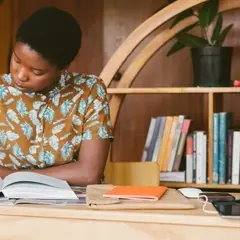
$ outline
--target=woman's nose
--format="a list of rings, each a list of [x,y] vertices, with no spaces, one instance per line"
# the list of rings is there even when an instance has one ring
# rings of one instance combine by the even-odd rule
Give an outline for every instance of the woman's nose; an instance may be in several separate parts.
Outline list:
[[[18,80],[23,81],[21,82],[28,81],[28,78],[26,70],[23,68],[19,69],[19,70],[17,74]]]

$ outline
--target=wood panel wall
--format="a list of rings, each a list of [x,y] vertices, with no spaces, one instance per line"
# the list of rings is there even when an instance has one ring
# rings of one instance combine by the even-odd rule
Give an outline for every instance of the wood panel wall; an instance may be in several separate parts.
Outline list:
[[[10,47],[11,49],[12,31],[11,32],[12,24],[12,17],[11,19],[12,4],[11,0],[6,0],[1,4],[0,5],[0,34],[1,38],[0,45],[0,74],[5,74],[8,69],[8,59],[11,51]]]
[[[113,161],[140,161],[151,117],[155,117],[161,115],[174,115],[183,114],[192,119],[192,130],[207,130],[207,118],[206,97],[202,95],[191,94],[187,95],[172,95],[157,95],[127,96],[124,101],[116,127],[115,138],[113,146]],[[171,41],[158,51],[158,52],[148,63],[135,80],[133,87],[143,87],[192,86],[193,78],[191,57],[189,49],[185,49],[170,57],[165,56],[173,41]],[[230,11],[224,14],[224,26],[234,22],[234,26],[226,40],[225,45],[234,46],[234,50],[232,68],[232,79],[240,79],[240,68],[238,67],[240,58],[239,51],[239,38],[237,37],[239,33],[239,15],[240,9],[234,11]],[[233,124],[240,127],[240,113],[238,105],[239,98],[239,94],[225,94],[223,97],[223,105],[221,110],[234,112]],[[117,24],[125,25],[121,22],[125,19],[127,29],[129,25],[128,22],[134,22],[136,18],[134,17],[135,9],[129,12],[129,18],[125,15],[121,19],[121,8],[115,2],[114,8],[119,19]],[[156,6],[152,6],[152,10],[147,4],[141,8],[144,13],[153,11]],[[132,17],[133,21],[128,19]],[[142,21],[145,19],[143,15]],[[117,22],[115,16],[115,23]],[[117,36],[114,37],[118,40]]]
[[[32,12],[42,6],[51,5],[65,9],[71,12],[80,22],[83,30],[83,46],[78,57],[71,66],[71,70],[81,72],[99,74],[103,67],[118,47],[135,28],[162,6],[168,2],[164,0],[73,0],[63,1],[53,0],[13,0],[14,4],[14,29],[16,29],[19,23]],[[194,129],[207,129],[207,110],[204,106],[206,100],[203,96],[189,95],[168,95],[128,96],[125,98],[115,130],[115,139],[113,145],[113,161],[140,161],[144,144],[151,116],[184,114],[193,120],[192,125]],[[185,49],[178,53],[170,57],[165,56],[173,41],[171,41],[158,51],[147,64],[137,77],[132,87],[192,86],[192,64],[189,49]],[[240,79],[239,57],[240,55],[239,46],[240,42],[239,38],[240,30],[240,10],[235,10],[224,14],[224,24],[228,24],[234,22],[234,27],[229,35],[225,44],[234,46],[234,51],[232,71],[232,79]],[[224,98],[223,111],[235,111],[234,124],[237,125],[240,119],[240,113],[238,105],[239,95],[226,95]],[[148,42],[159,30],[154,33],[140,45],[120,70],[120,73],[124,71],[131,60],[147,41]],[[117,85],[115,81],[112,86]]]
[[[225,26],[232,23],[234,24],[234,26],[227,38],[225,42],[225,45],[233,46],[234,48],[232,62],[232,79],[240,79],[240,66],[239,68],[240,62],[240,37],[239,39],[240,31],[240,9],[236,9],[238,10],[233,10],[225,13],[224,16],[224,24]],[[238,94],[225,94],[223,97],[223,104],[222,108],[224,111],[233,112],[233,126],[239,129],[240,127],[240,107],[239,109],[240,95]]]
[[[82,47],[77,58],[71,65],[70,70],[83,73],[94,74],[98,74],[101,72],[103,65],[103,25],[103,0],[70,0],[66,1],[52,0],[13,0],[13,18],[14,23],[13,32],[15,33],[20,23],[26,18],[33,12],[42,7],[49,6],[54,6],[69,11],[79,22],[81,26],[83,32]]]

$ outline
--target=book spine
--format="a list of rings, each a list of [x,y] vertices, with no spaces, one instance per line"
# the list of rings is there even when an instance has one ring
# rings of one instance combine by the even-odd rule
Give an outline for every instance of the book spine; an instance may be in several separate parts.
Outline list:
[[[219,141],[218,137],[219,131],[219,115],[218,113],[214,113],[213,118],[213,184],[218,184],[219,182],[219,174],[218,176],[219,170],[219,146],[218,141]]]
[[[173,171],[179,171],[180,165],[182,158],[184,150],[185,144],[186,144],[186,140],[190,125],[191,120],[189,119],[184,119],[180,138],[176,155],[174,162],[173,169]]]
[[[169,137],[168,142],[168,144],[166,154],[166,167],[165,171],[171,171],[170,162],[171,151],[173,144],[174,136],[178,120],[178,116],[174,116],[173,119],[173,121]]]
[[[160,145],[162,140],[162,137],[165,125],[166,117],[160,117],[160,123],[159,130],[157,138],[154,149],[152,160],[153,162],[157,162],[158,154],[160,149]]]
[[[175,131],[173,141],[170,157],[169,161],[168,170],[168,171],[172,171],[173,169],[174,162],[177,150],[177,149],[179,142],[181,134],[182,124],[183,126],[184,117],[183,115],[179,115],[178,118],[178,122],[177,122]]]
[[[187,136],[186,145],[186,182],[189,183],[193,183],[193,136],[194,135],[190,134]]]
[[[148,151],[147,157],[147,161],[152,161],[153,154],[155,145],[157,138],[159,130],[160,124],[160,117],[157,117],[156,119],[156,123],[154,129],[153,134],[150,145]]]
[[[196,136],[196,132],[194,132],[193,135],[193,183],[196,183],[196,151],[197,143],[196,145],[197,141]]]
[[[147,135],[145,144],[143,152],[141,161],[143,162],[147,160],[148,156],[147,157],[148,153],[148,150],[150,146],[150,144],[152,139],[155,126],[156,122],[156,118],[151,118],[151,119]]]
[[[239,176],[240,158],[240,131],[234,131],[233,134],[233,151],[232,168],[232,184],[239,184]]]
[[[228,150],[227,159],[228,159],[227,164],[227,183],[230,184],[231,184],[232,178],[232,162],[233,146],[233,131],[234,130],[230,129],[228,131],[228,137],[227,152]]]
[[[206,184],[207,180],[207,137],[205,133],[203,136],[203,152],[202,157],[203,155],[202,162],[202,170],[203,168],[202,175],[202,183],[205,184]]]
[[[203,174],[203,132],[197,131],[196,134],[196,183],[197,183],[201,184],[203,181],[202,176],[203,176],[202,172]]]
[[[173,117],[171,116],[167,116],[166,119],[165,126],[162,139],[162,143],[161,143],[157,161],[159,165],[159,168],[161,172],[165,169],[167,168],[166,151],[168,143],[168,141],[172,125],[173,119]]]
[[[225,184],[226,182],[226,168],[227,170],[226,163],[226,155],[227,137],[227,113],[225,112],[221,112],[219,115],[219,183],[221,184]]]

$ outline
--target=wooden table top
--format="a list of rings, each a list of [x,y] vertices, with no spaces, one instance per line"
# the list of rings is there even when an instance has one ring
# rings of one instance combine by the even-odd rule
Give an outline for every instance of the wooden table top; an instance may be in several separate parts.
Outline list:
[[[11,206],[0,206],[0,216],[12,216],[35,217],[63,219],[88,220],[116,221],[131,222],[135,222],[171,224],[203,226],[232,227],[240,227],[240,220],[224,219],[220,217],[217,213],[213,214],[205,213],[202,209],[203,203],[196,199],[191,200],[195,204],[196,208],[195,209],[181,210],[95,210],[91,209],[86,206],[82,205],[76,206],[59,206],[41,205],[27,204]],[[214,210],[214,207],[209,203],[206,209],[210,210]],[[240,193],[236,195],[240,197]]]

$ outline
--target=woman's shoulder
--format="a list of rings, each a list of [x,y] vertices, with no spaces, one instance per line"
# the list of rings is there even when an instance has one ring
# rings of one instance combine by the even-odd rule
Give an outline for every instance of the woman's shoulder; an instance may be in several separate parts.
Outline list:
[[[105,87],[105,85],[102,79],[98,76],[91,74],[84,74],[72,72],[69,72],[69,78],[71,82],[74,87],[87,88],[90,90],[91,90],[97,86],[101,85],[101,86]]]

